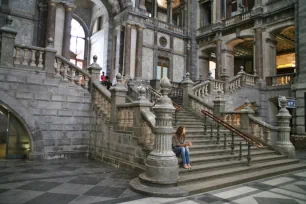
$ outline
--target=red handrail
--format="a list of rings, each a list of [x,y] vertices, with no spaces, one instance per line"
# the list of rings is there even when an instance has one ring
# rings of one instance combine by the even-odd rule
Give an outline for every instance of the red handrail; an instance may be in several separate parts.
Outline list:
[[[260,140],[256,138],[246,134],[242,132],[236,128],[231,125],[227,123],[221,119],[215,116],[209,112],[205,110],[201,110],[201,113],[217,122],[219,124],[220,124],[245,140],[250,144],[257,147],[261,147],[266,146],[266,144]]]

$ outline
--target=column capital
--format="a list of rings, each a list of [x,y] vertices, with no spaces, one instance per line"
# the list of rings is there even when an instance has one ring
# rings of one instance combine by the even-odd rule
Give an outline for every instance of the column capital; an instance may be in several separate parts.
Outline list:
[[[65,1],[64,6],[67,12],[68,11],[73,11],[76,7],[76,5],[72,3],[66,2]]]
[[[59,3],[53,0],[49,0],[47,4],[49,5],[47,6],[56,6],[57,3]]]

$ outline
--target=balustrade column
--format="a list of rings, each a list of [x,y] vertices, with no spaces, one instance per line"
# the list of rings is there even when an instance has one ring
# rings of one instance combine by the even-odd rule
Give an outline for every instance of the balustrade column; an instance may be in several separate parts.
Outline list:
[[[48,4],[48,8],[47,23],[47,28],[46,41],[46,45],[49,43],[47,42],[49,38],[55,39],[55,28],[56,12],[56,4],[53,0],[49,0]]]
[[[221,90],[218,90],[217,94],[218,94],[214,100],[213,101],[214,105],[213,110],[213,114],[218,117],[221,117],[223,112],[225,111],[225,102],[224,98],[221,94]]]
[[[172,24],[172,0],[167,0],[167,22],[170,24]]]
[[[278,123],[278,138],[276,144],[276,148],[283,154],[287,155],[292,158],[296,157],[295,156],[295,148],[291,142],[290,139],[290,130],[291,132],[290,123],[291,116],[290,114],[286,107],[287,103],[287,99],[285,97],[281,97],[280,101],[281,107],[277,115]]]
[[[63,39],[62,52],[62,56],[68,59],[70,59],[70,48],[71,30],[71,24],[73,11],[75,7],[73,4],[67,3],[65,5],[65,13],[64,30]]]
[[[131,25],[127,24],[125,30],[125,44],[124,61],[124,72],[125,78],[129,79],[130,77],[130,67],[131,51]]]
[[[143,36],[143,29],[142,27],[138,27],[137,30],[137,34],[136,51],[136,58],[135,73],[135,77],[142,77],[142,58]]]

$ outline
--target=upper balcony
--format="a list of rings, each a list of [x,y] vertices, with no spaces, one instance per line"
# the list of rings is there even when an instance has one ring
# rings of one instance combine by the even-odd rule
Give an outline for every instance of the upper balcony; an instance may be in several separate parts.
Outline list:
[[[179,35],[186,35],[188,34],[187,30],[183,28],[166,22],[156,19],[148,17],[145,21],[146,26],[150,28],[157,28],[161,30],[161,31],[168,32],[172,32]]]

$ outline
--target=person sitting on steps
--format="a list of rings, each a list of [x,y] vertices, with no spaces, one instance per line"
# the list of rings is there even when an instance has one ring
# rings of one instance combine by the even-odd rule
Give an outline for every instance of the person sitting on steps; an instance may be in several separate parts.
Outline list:
[[[180,155],[181,156],[183,168],[187,169],[191,169],[190,162],[189,151],[188,147],[191,147],[193,143],[189,142],[185,142],[186,136],[186,130],[184,126],[179,126],[172,138],[172,148],[174,153],[178,156]]]

